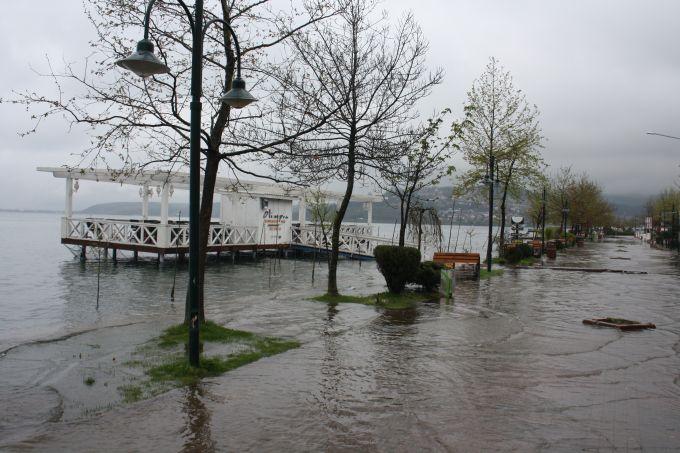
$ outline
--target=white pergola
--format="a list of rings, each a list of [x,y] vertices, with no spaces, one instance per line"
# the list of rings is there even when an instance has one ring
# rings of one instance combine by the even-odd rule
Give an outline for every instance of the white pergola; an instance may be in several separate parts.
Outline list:
[[[142,199],[142,218],[148,218],[148,207],[149,197],[155,187],[161,198],[161,223],[167,223],[169,199],[175,190],[189,190],[189,173],[157,170],[153,171],[145,170],[135,171],[66,167],[38,167],[37,171],[52,173],[55,178],[64,178],[66,183],[65,204],[65,217],[69,218],[73,216],[73,205],[74,185],[81,181],[107,182],[127,185],[140,186]],[[215,193],[224,196],[239,194],[251,197],[256,197],[287,200],[298,200],[300,204],[299,211],[299,220],[301,224],[305,224],[306,202],[310,189],[292,185],[286,185],[262,181],[245,180],[223,177],[217,177],[216,182]],[[372,203],[381,201],[382,197],[378,195],[353,194],[352,201],[365,203],[367,211],[367,223],[372,225]],[[338,200],[343,198],[344,193],[326,190],[321,190],[321,194],[328,200]],[[226,209],[226,203],[222,203],[222,209]]]
[[[82,247],[83,256],[87,247],[98,247],[158,253],[160,258],[165,253],[184,253],[188,248],[188,223],[169,220],[169,201],[175,190],[189,190],[189,173],[181,172],[139,170],[134,172],[106,169],[60,167],[39,167],[37,170],[65,180],[65,207],[61,234],[62,244]],[[306,204],[313,189],[262,181],[240,180],[218,176],[214,192],[221,197],[220,222],[211,222],[208,246],[210,251],[232,250],[263,247],[267,249],[282,247],[293,243],[313,247],[327,247],[316,228],[306,222]],[[73,194],[82,181],[100,182],[134,186],[139,186],[142,199],[141,219],[97,218],[73,218]],[[351,254],[371,255],[374,246],[384,240],[372,236],[372,203],[382,200],[380,196],[356,194],[351,201],[363,202],[367,213],[367,224],[343,225],[341,235],[342,246]],[[155,190],[160,198],[160,220],[149,220],[149,199]],[[341,199],[345,194],[321,189],[321,194],[328,202]],[[291,224],[293,200],[299,201],[299,225]]]

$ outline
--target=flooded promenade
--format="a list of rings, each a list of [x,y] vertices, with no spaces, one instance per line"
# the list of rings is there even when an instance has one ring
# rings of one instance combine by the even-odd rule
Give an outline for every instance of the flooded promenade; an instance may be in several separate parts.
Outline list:
[[[614,238],[561,253],[554,265],[646,271],[646,275],[576,272],[541,269],[515,269],[488,280],[459,283],[453,302],[421,303],[413,310],[389,312],[356,304],[328,305],[306,299],[323,292],[325,265],[318,265],[316,289],[310,285],[311,261],[287,260],[210,266],[208,278],[208,317],[230,327],[300,340],[302,347],[251,364],[191,387],[171,390],[147,400],[88,408],[83,393],[116,392],[103,386],[105,377],[90,388],[83,385],[78,368],[111,362],[180,318],[184,304],[166,300],[173,267],[158,272],[154,265],[122,265],[105,271],[100,310],[94,310],[91,287],[70,273],[93,272],[74,262],[61,265],[64,320],[87,319],[92,330],[53,342],[19,345],[0,357],[0,400],[4,409],[0,419],[0,450],[109,451],[527,451],[625,450],[673,451],[680,448],[680,273],[679,259],[669,252],[653,250],[635,240]],[[383,290],[384,281],[372,263],[342,262],[339,279],[343,293],[367,294]],[[582,325],[583,318],[602,316],[621,317],[656,323],[657,330],[627,332]],[[179,269],[178,294],[184,294],[184,270]]]

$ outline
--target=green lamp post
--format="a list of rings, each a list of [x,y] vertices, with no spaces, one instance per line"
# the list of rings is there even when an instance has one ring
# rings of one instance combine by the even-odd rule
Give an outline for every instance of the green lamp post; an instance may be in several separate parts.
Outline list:
[[[204,15],[203,0],[196,0],[193,15],[183,0],[177,0],[187,16],[192,30],[192,57],[190,123],[190,173],[189,268],[188,301],[190,318],[189,327],[189,361],[191,366],[198,367],[199,363],[198,276],[199,258],[200,154],[200,133],[202,77],[203,43],[207,29],[214,24],[219,23],[230,32],[235,44],[237,61],[237,73],[232,83],[232,89],[221,96],[219,100],[233,108],[242,108],[257,100],[245,89],[245,83],[241,76],[241,55],[237,37],[228,23],[220,19],[215,19],[205,22]],[[116,62],[117,65],[142,77],[161,75],[169,72],[169,67],[155,55],[153,43],[149,39],[149,27],[151,11],[156,0],[150,0],[147,5],[144,21],[144,38],[137,45],[136,51],[131,55]]]

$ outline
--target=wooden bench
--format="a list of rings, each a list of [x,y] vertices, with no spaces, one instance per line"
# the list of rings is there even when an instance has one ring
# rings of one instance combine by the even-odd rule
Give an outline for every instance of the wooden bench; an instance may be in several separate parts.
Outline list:
[[[480,255],[477,253],[455,253],[435,252],[433,256],[433,262],[443,265],[448,268],[456,268],[456,265],[460,265],[457,270],[457,274],[461,271],[468,267],[473,267],[473,274],[475,278],[479,277],[480,263]]]

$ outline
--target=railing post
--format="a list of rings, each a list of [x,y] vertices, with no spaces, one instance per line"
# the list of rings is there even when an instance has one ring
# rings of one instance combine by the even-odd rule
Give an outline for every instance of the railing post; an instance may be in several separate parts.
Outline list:
[[[169,238],[168,212],[169,206],[169,183],[164,183],[161,194],[161,209],[160,214],[161,220],[157,230],[157,246],[163,248],[168,248],[170,243]]]

